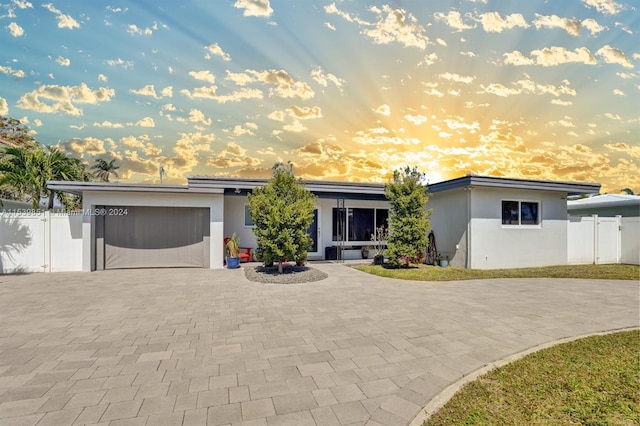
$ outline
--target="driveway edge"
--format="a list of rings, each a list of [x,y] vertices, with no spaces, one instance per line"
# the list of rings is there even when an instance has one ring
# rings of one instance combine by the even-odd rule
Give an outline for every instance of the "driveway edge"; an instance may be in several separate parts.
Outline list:
[[[481,376],[493,370],[518,360],[532,353],[561,344],[570,342],[589,337],[595,336],[612,334],[620,332],[631,331],[640,329],[638,326],[635,326],[599,332],[591,333],[570,337],[562,338],[554,341],[543,343],[489,364],[463,377],[443,390],[432,398],[420,411],[418,415],[409,423],[409,426],[421,426],[425,420],[429,419],[433,414],[441,408],[465,385],[477,379]]]

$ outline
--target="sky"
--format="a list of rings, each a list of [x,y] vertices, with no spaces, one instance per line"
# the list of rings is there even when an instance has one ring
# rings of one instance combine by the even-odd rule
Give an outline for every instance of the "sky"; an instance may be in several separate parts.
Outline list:
[[[120,182],[159,182],[159,165],[167,172],[164,183],[185,183],[189,175],[268,177],[275,162],[293,162],[296,175],[305,179],[387,182],[394,169],[415,165],[431,183],[471,174],[518,178],[602,183],[602,192],[618,193],[623,187],[640,191],[640,0],[542,0],[512,1],[484,0],[411,0],[390,2],[343,0],[89,1],[52,1],[0,0],[0,114],[23,120],[40,143],[57,146],[91,163],[97,158],[117,161]]]

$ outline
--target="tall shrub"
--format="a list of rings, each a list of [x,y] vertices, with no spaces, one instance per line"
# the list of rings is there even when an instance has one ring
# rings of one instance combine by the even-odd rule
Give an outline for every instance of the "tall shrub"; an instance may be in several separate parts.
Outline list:
[[[288,168],[281,163],[277,163],[273,168],[273,175],[266,186],[254,189],[248,196],[249,208],[255,227],[253,231],[256,237],[258,246],[256,252],[265,264],[278,262],[278,272],[283,273],[283,260],[305,260],[308,252],[312,245],[312,240],[307,231],[312,222],[316,196],[304,188],[302,180],[294,178],[292,166]]]
[[[425,206],[428,200],[427,188],[421,184],[424,175],[415,168],[407,167],[403,170],[395,170],[392,180],[385,185],[385,194],[391,205],[389,220],[388,255],[389,263],[395,266],[408,266],[412,263],[422,263],[424,259],[424,252],[428,243],[427,236],[430,226],[428,218],[432,210],[425,211]]]

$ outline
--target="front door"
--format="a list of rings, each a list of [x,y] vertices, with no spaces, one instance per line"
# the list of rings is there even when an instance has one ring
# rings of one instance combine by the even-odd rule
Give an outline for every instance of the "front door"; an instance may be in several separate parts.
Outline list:
[[[319,213],[318,209],[314,209],[314,213],[313,220],[310,226],[307,230],[308,235],[309,234],[313,241],[312,246],[307,255],[319,255],[319,234],[320,230],[318,224]]]

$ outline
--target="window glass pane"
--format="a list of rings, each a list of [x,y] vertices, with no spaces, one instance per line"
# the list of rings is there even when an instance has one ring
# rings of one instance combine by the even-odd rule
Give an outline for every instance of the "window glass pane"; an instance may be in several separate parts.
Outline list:
[[[521,202],[521,219],[520,223],[523,225],[535,225],[539,224],[539,204],[536,202]]]
[[[376,225],[375,223],[376,228],[383,226],[383,227],[388,229],[388,219],[389,213],[388,209],[376,209]]]
[[[340,241],[345,229],[346,224],[345,221],[345,210],[341,209],[333,208],[332,217],[332,241]]]
[[[349,241],[369,241],[374,229],[374,209],[350,208],[348,211],[348,229]]]
[[[519,224],[518,217],[518,201],[502,201],[502,224],[510,224],[517,225]]]
[[[249,205],[245,205],[244,208],[244,222],[245,226],[255,226],[255,225],[250,213]]]

